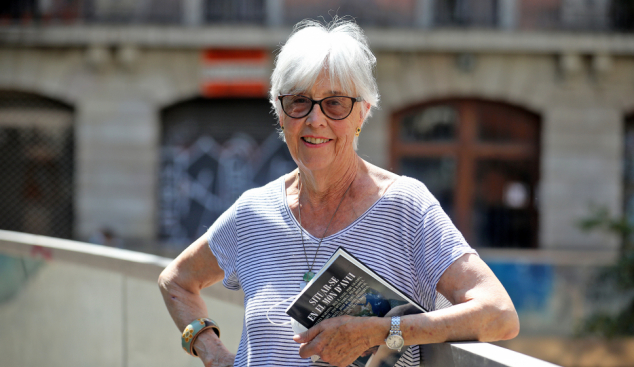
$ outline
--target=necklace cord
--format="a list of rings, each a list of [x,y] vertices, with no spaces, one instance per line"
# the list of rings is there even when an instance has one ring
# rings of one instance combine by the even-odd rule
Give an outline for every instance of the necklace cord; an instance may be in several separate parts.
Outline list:
[[[354,180],[354,178],[344,193],[326,228],[321,237],[313,259],[312,264],[309,263],[306,249],[303,238],[303,230],[301,216],[301,202],[300,204],[301,184],[300,175],[298,171],[297,178],[298,176],[298,209],[300,225],[300,234],[307,265],[309,265],[309,268],[308,272],[312,272],[312,269],[316,261],[317,255],[323,240],[337,212],[345,198],[347,193],[350,189]]]
[[[301,205],[300,201],[301,187],[301,181],[299,177],[299,171],[297,176],[298,182],[298,207],[300,226],[299,230],[300,230],[301,241],[303,250],[304,253],[307,266],[310,266],[306,249],[304,243],[303,236],[303,232],[301,216]],[[309,272],[311,271],[311,267],[309,267]]]

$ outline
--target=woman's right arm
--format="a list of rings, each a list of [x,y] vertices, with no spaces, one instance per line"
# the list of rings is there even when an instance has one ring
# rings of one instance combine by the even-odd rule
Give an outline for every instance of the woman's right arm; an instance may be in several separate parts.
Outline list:
[[[158,283],[167,308],[177,327],[182,332],[187,325],[198,318],[208,317],[207,308],[200,294],[201,290],[223,280],[224,272],[220,267],[216,258],[208,246],[206,235],[203,235],[186,249],[171,263],[166,267],[159,277]],[[235,355],[228,351],[211,328],[201,333],[194,343],[194,348],[206,367],[218,367],[233,366]]]

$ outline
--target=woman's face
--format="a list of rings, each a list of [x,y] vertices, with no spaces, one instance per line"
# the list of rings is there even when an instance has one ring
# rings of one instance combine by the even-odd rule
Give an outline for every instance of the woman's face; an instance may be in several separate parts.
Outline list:
[[[365,112],[370,108],[362,108],[361,103],[354,103],[352,111],[348,117],[342,120],[333,120],[324,115],[319,105],[315,104],[309,114],[302,118],[291,118],[282,112],[280,122],[284,129],[284,134],[290,153],[300,169],[312,171],[329,170],[335,170],[340,167],[344,168],[357,158],[353,146],[353,142],[357,128],[361,127]],[[337,82],[331,84],[329,77],[322,72],[313,86],[310,90],[293,93],[303,95],[316,101],[331,96],[345,96]]]

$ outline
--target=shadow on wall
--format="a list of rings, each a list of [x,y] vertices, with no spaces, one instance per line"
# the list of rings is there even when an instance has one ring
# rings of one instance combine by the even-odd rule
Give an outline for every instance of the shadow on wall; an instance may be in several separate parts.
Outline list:
[[[30,279],[36,274],[44,262],[41,260],[37,260],[11,257],[0,255],[0,304],[8,301],[15,297]]]

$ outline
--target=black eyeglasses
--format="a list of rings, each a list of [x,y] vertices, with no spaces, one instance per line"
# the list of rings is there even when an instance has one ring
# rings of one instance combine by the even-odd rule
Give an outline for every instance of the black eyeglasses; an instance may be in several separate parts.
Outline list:
[[[324,115],[333,120],[341,120],[347,118],[352,111],[355,102],[361,101],[361,99],[345,96],[333,96],[324,98],[320,100],[314,100],[302,95],[287,94],[278,96],[281,103],[282,109],[286,115],[292,118],[303,118],[309,114],[315,104],[319,105],[321,110]]]

